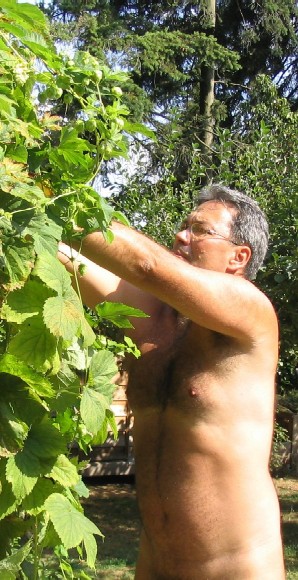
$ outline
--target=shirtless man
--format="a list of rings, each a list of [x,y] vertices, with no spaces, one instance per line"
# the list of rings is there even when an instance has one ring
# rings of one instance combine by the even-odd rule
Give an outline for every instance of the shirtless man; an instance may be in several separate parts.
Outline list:
[[[141,359],[131,362],[128,398],[134,414],[134,438],[138,503],[143,525],[135,580],[280,580],[285,579],[280,531],[280,515],[277,497],[268,469],[272,438],[274,407],[274,385],[278,351],[278,325],[271,302],[248,280],[254,277],[266,254],[268,234],[267,223],[257,204],[245,195],[221,186],[212,186],[201,192],[196,208],[185,221],[175,239],[173,251],[169,251],[135,230],[116,223],[111,226],[115,237],[111,244],[106,243],[100,233],[88,234],[83,241],[81,262],[87,263],[87,271],[79,280],[84,302],[91,307],[103,300],[119,301],[144,310],[151,318],[135,319],[132,336],[142,353]],[[71,272],[73,262],[68,261],[69,249],[62,246],[61,260]]]

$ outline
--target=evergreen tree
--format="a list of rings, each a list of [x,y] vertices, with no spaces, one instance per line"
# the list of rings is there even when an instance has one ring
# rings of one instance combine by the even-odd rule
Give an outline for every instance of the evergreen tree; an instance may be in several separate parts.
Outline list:
[[[188,178],[192,144],[200,144],[204,165],[211,150],[214,129],[219,122],[231,129],[237,109],[243,99],[249,100],[251,84],[259,73],[265,73],[277,84],[280,96],[286,96],[293,110],[298,106],[298,72],[297,31],[298,13],[295,0],[265,0],[261,2],[246,0],[166,0],[157,3],[152,0],[78,0],[74,3],[70,0],[52,0],[48,10],[56,38],[73,38],[78,46],[86,48],[101,61],[105,61],[113,67],[120,67],[130,73],[130,78],[125,87],[125,95],[135,120],[144,120],[156,129],[158,146],[151,148],[150,157],[155,167],[159,167],[164,154],[173,143],[172,135],[174,130],[176,137],[175,153],[173,157],[174,171],[178,186]]]

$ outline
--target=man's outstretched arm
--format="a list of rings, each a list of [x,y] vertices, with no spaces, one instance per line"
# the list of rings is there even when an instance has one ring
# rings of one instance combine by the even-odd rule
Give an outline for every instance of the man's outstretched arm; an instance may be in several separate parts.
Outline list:
[[[155,311],[157,302],[155,298],[129,283],[107,269],[102,267],[81,253],[66,244],[61,242],[59,245],[58,257],[60,261],[66,268],[73,277],[73,288],[80,293],[83,303],[92,309],[99,303],[106,300],[123,303],[145,311],[147,314],[151,314]],[[97,238],[103,238],[102,234],[98,234]],[[109,250],[110,244],[106,244]]]
[[[113,243],[107,243],[101,233],[95,232],[86,236],[82,242],[82,253],[93,262],[129,283],[131,287],[135,287],[142,291],[142,296],[150,295],[167,304],[199,325],[236,338],[250,341],[259,340],[264,333],[272,333],[277,336],[277,326],[275,314],[269,301],[254,285],[238,276],[206,270],[193,266],[175,255],[149,238],[131,228],[115,222],[111,226],[114,236]],[[143,308],[138,303],[134,305]]]

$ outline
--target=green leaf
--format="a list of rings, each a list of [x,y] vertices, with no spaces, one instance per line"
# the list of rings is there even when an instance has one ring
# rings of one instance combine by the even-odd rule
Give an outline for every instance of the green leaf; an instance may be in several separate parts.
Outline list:
[[[16,508],[18,502],[17,501],[15,496],[12,491],[12,487],[10,483],[6,480],[5,470],[7,461],[2,460],[0,462],[1,483],[0,502],[0,520],[4,519],[8,515],[12,513]]]
[[[34,243],[34,248],[37,254],[42,254],[45,250],[55,257],[57,254],[57,243],[61,238],[62,232],[62,228],[56,224],[44,213],[35,215],[30,221],[30,222],[23,232],[23,236],[32,236]]]
[[[126,305],[121,303],[107,302],[103,302],[97,305],[95,309],[99,317],[103,318],[113,323],[118,327],[123,328],[133,328],[133,325],[127,317],[147,318],[149,316],[140,310]]]
[[[112,402],[113,396],[116,388],[116,384],[112,382],[108,381],[104,382],[103,382],[96,386],[94,386],[94,389],[105,397],[109,403],[110,405]]]
[[[34,269],[32,273],[37,276],[48,286],[54,290],[60,295],[64,295],[71,287],[71,279],[69,275],[64,267],[59,261],[56,257],[52,256],[49,252],[44,252],[37,257],[36,263]]]
[[[28,475],[27,473],[31,473],[32,465],[26,461],[24,454],[19,453],[13,457],[9,457],[7,461],[6,472],[7,481],[12,484],[12,490],[17,500],[21,500],[32,491],[38,479],[37,476]]]
[[[38,370],[45,371],[51,369],[55,362],[57,344],[57,340],[49,331],[42,320],[40,316],[35,316],[22,324],[18,333],[10,342],[9,353],[20,359],[24,362],[34,367]]]
[[[19,360],[11,354],[4,354],[0,359],[0,373],[6,373],[20,378],[35,392],[40,396],[45,397],[51,397],[54,395],[54,391],[50,381]]]
[[[0,561],[0,570],[1,580],[14,580],[19,577],[20,567],[21,563],[27,558],[30,553],[32,548],[32,543],[30,539],[26,544],[17,550],[11,555]]]
[[[95,534],[103,536],[97,526],[89,520],[71,504],[69,500],[62,495],[54,492],[45,502],[45,508],[48,512],[55,529],[59,536],[63,545],[66,549],[70,549],[81,544],[85,537],[90,534]]]
[[[14,110],[13,107],[16,106],[16,102],[11,99],[7,97],[3,94],[0,94],[0,110],[8,114],[9,115],[13,115]]]
[[[22,288],[14,291],[8,295],[6,305],[3,306],[1,313],[9,322],[15,322],[19,324],[26,320],[28,318],[41,313],[45,302],[53,293],[50,289],[39,282],[32,280],[28,280]]]
[[[102,351],[95,352],[91,360],[89,370],[89,382],[96,387],[106,383],[113,379],[118,372],[118,369],[114,355],[110,351],[106,350],[100,350]]]
[[[43,208],[46,202],[46,199],[41,189],[34,185],[26,183],[19,183],[10,189],[10,194],[17,198],[22,199],[30,203],[31,206],[35,206],[35,208]]]
[[[6,288],[12,290],[16,288],[20,288],[26,281],[33,267],[35,257],[33,250],[30,246],[26,245],[18,240],[15,240],[15,244],[5,248],[5,252],[3,258],[6,269],[10,279],[5,285]]]
[[[26,164],[27,162],[28,156],[28,152],[26,147],[22,145],[19,145],[9,152],[9,157],[14,160],[18,162]]]
[[[44,510],[44,502],[52,493],[56,491],[56,485],[50,479],[40,478],[37,482],[32,491],[25,498],[22,503],[22,510],[25,510],[28,514],[33,515],[37,515]]]
[[[96,558],[97,554],[97,544],[94,535],[89,533],[86,533],[83,539],[83,541],[86,552],[87,565],[91,568],[95,567]]]
[[[20,449],[21,449],[28,434],[29,428],[27,424],[19,419],[14,415],[10,406],[4,402],[0,402],[0,456],[5,457],[15,453]]]
[[[88,431],[95,435],[101,428],[103,423],[105,419],[105,414],[109,404],[107,399],[102,394],[87,387],[85,387],[83,391],[82,396],[80,408],[81,415],[84,422]]]
[[[124,125],[123,129],[128,132],[131,133],[139,133],[145,136],[154,141],[156,141],[156,137],[155,132],[150,129],[144,125],[140,123],[132,123],[125,119],[124,121]]]
[[[76,373],[73,372],[67,364],[65,360],[62,360],[61,368],[55,377],[52,379],[57,391],[56,397],[51,402],[51,409],[60,413],[64,413],[67,409],[71,409],[74,407],[78,407],[78,403],[80,395],[80,380]],[[59,424],[60,426],[60,419]]]
[[[48,41],[45,40],[42,35],[38,34],[35,32],[26,31],[23,27],[16,24],[11,24],[2,20],[1,21],[1,28],[8,32],[20,40],[25,45],[32,50],[35,56],[39,57],[51,67],[55,68],[60,66],[60,60],[51,48]]]
[[[0,380],[1,384],[0,395],[0,401],[5,404],[9,404],[10,407],[16,420],[24,421],[27,425],[31,425],[35,421],[40,421],[45,413],[45,404],[36,393],[25,386],[22,380],[17,377],[12,379],[11,375],[5,373],[1,373]]]
[[[82,316],[81,323],[81,332],[83,339],[83,346],[86,347],[90,346],[95,342],[96,338],[96,336],[92,329],[85,318],[83,317]]]
[[[80,151],[76,152],[73,148],[71,149],[62,149],[58,148],[50,152],[49,159],[53,165],[57,164],[62,170],[67,171],[71,171],[68,166],[70,165],[74,166],[78,166],[82,168],[87,169],[90,163],[90,159]],[[73,143],[73,147],[76,145]]]
[[[3,11],[13,22],[17,22],[23,26],[24,28],[28,28],[29,30],[46,32],[48,28],[48,24],[45,16],[41,10],[35,6],[28,3],[24,3],[20,4],[14,0],[1,0],[1,7]]]
[[[58,457],[55,463],[50,472],[47,473],[46,476],[51,478],[55,481],[59,483],[64,487],[70,487],[74,486],[79,483],[80,477],[75,466],[73,465],[65,455],[61,454]]]
[[[84,371],[90,360],[90,355],[87,356],[85,351],[83,347],[81,339],[74,338],[73,342],[68,348],[66,352],[66,358],[69,365],[71,367],[81,371]]]
[[[47,300],[44,306],[44,322],[54,336],[61,337],[67,341],[71,341],[75,335],[77,335],[80,325],[80,313],[71,301],[65,299],[61,296],[55,296],[57,297],[52,297]]]
[[[115,440],[116,440],[118,436],[118,432],[117,425],[114,413],[109,409],[106,410],[106,414],[107,420],[109,425],[112,430],[113,435]]]
[[[65,450],[66,443],[64,438],[58,429],[54,427],[50,419],[45,415],[41,421],[32,425],[26,443],[26,451],[35,456],[41,459],[54,458]]]
[[[105,417],[105,418],[100,429],[93,437],[91,443],[90,441],[90,445],[94,446],[103,445],[106,440],[108,436],[108,424],[107,417]]]
[[[88,488],[85,484],[81,478],[80,478],[79,482],[73,487],[74,490],[78,495],[80,497],[88,498],[90,494],[90,492]]]

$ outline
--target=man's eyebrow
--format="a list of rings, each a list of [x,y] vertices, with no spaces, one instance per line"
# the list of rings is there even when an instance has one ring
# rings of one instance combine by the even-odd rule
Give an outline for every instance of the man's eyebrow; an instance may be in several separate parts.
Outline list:
[[[184,229],[188,228],[191,224],[196,223],[203,225],[204,225],[207,227],[211,227],[209,221],[205,220],[204,218],[200,218],[196,219],[195,216],[190,215],[183,219],[180,225],[181,228]]]
[[[198,218],[197,220],[194,216],[193,220],[190,215],[187,221],[188,224],[199,223],[197,224],[205,225],[209,227],[210,227],[210,225],[209,221],[203,218]]]

